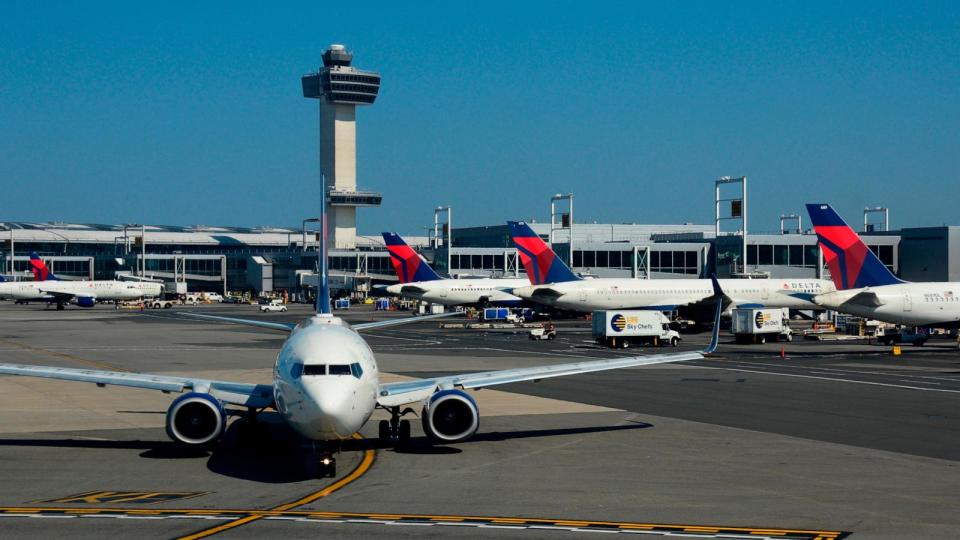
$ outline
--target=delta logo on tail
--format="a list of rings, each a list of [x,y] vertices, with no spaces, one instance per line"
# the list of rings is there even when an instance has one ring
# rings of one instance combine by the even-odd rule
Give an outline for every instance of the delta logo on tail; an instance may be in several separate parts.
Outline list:
[[[421,258],[419,254],[408,245],[398,233],[384,232],[382,234],[398,279],[403,284],[412,282],[433,281],[443,279]]]
[[[35,251],[30,254],[30,269],[34,276],[34,281],[41,281],[56,280],[58,279],[49,269],[44,261],[39,256]]]
[[[511,222],[508,225],[522,263],[532,284],[537,285],[573,281],[580,279],[525,222]]]
[[[833,209],[829,204],[806,204],[810,216],[822,250],[836,288],[842,290],[901,283],[903,282],[894,276]]]

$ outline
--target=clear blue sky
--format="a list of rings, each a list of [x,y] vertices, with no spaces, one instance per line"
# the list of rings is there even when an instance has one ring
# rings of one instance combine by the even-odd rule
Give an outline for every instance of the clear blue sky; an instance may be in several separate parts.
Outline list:
[[[385,229],[420,234],[438,204],[453,205],[455,225],[493,224],[509,219],[546,219],[549,194],[574,191],[578,221],[665,223],[712,221],[712,180],[725,174],[750,177],[751,230],[774,230],[780,213],[803,212],[803,202],[830,201],[854,223],[865,205],[889,205],[894,227],[960,223],[960,2],[801,2],[651,4],[647,3],[428,3],[314,2],[268,8],[264,3],[4,2],[0,20],[0,220],[249,225],[293,225],[315,212],[318,186],[316,102],[301,97],[299,76],[318,67],[321,53],[329,43],[344,43],[355,53],[355,66],[381,71],[384,83],[376,105],[359,111],[359,184],[384,192],[384,206],[360,212],[360,231],[371,235]]]

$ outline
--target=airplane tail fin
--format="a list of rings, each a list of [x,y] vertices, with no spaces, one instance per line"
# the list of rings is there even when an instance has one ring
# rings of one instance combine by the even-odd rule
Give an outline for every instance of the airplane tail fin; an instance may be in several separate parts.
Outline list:
[[[434,281],[442,279],[417,252],[406,243],[399,234],[391,232],[382,232],[383,239],[390,254],[391,260],[400,283],[405,283],[425,281]]]
[[[849,227],[829,204],[806,204],[807,209],[812,221],[821,248],[836,288],[840,290],[902,283],[877,257],[862,241],[855,231]]]
[[[39,256],[36,252],[31,252],[30,257],[30,269],[34,276],[34,281],[38,281],[59,280],[49,269],[47,265]]]
[[[532,284],[537,285],[553,283],[581,280],[525,222],[516,222],[510,221],[508,225],[522,263]]]

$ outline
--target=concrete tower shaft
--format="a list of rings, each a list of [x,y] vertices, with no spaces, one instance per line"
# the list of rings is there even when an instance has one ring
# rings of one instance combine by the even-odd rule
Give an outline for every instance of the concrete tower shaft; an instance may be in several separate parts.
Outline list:
[[[372,71],[363,71],[351,66],[353,56],[341,45],[331,45],[323,55],[323,67],[317,72],[306,75],[301,78],[304,97],[319,99],[320,158],[321,173],[327,178],[329,211],[328,218],[329,246],[341,249],[353,249],[356,245],[356,208],[360,206],[378,206],[383,198],[379,193],[357,190],[356,137],[356,106],[373,104],[379,91],[380,75]]]

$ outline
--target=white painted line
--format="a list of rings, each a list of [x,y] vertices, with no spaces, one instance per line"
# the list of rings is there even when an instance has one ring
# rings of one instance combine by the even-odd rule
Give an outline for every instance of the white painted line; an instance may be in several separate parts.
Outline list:
[[[735,367],[725,367],[699,366],[709,369],[714,369],[738,371],[788,377],[805,378],[831,381],[887,387],[915,390],[954,393],[960,394],[960,390],[954,390],[935,388],[928,388],[911,386],[888,383],[865,381],[808,375],[784,373],[746,369]]]

